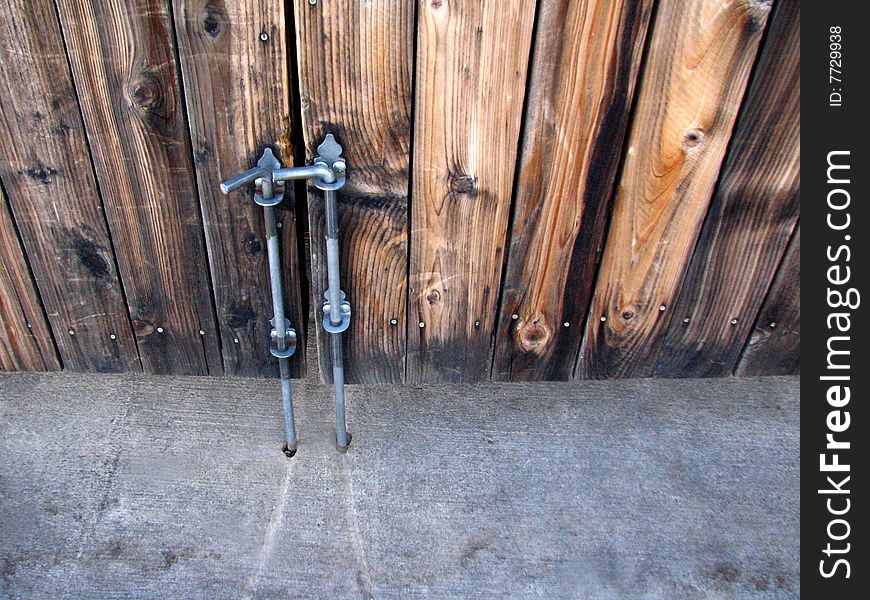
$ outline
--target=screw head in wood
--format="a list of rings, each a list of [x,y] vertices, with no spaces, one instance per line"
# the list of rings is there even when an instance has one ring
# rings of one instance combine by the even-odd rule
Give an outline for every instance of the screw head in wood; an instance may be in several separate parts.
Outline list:
[[[688,323],[690,322],[690,318],[688,317],[684,318],[683,321],[684,323]]]
[[[425,323],[423,322],[419,322],[418,326],[420,327],[418,328],[423,328],[425,327]]]
[[[204,330],[199,330],[199,333],[201,336],[205,334]]]
[[[159,333],[163,333],[164,331],[165,330],[161,327],[157,327],[156,330]]]
[[[268,33],[264,32],[262,32],[259,37],[259,38],[262,42],[266,42],[269,40],[269,36]]]
[[[238,338],[234,338],[233,341],[236,345],[237,344],[239,343],[239,339]]]
[[[397,319],[391,319],[390,322],[391,325],[397,325],[398,322]]]
[[[116,339],[116,335],[114,334],[110,334],[110,336],[109,336],[111,340],[115,340]]]
[[[735,318],[730,321],[731,325],[736,325],[738,322],[739,321]]]
[[[601,322],[605,322],[607,320],[606,316],[601,316],[600,319]]]
[[[567,328],[570,327],[570,322],[567,321],[563,323],[563,326]]]
[[[666,306],[664,305],[660,305],[659,310],[662,312],[666,310]]]
[[[68,331],[69,335],[73,336],[75,335],[75,331],[71,329]]]
[[[776,326],[776,322],[771,322],[770,325],[771,328],[775,328]]]
[[[510,317],[514,320],[516,320],[520,317],[519,316],[518,314],[512,314],[512,317]]]

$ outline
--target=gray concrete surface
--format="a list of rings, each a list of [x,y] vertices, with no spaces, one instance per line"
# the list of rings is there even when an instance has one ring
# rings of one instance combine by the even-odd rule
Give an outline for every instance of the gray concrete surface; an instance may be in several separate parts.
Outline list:
[[[799,385],[796,378],[689,381],[628,381],[563,384],[350,388],[348,418],[354,441],[346,456],[335,453],[332,440],[332,401],[328,388],[306,381],[295,387],[301,451],[290,461],[280,453],[281,421],[277,382],[259,380],[22,374],[0,376],[0,598],[790,598],[799,596]]]

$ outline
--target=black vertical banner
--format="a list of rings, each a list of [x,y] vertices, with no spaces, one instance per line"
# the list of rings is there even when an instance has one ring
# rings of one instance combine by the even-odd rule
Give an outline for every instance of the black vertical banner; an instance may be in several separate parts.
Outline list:
[[[864,2],[835,1],[802,3],[801,49],[801,227],[802,231],[801,270],[802,309],[801,314],[801,590],[808,598],[866,598],[870,573],[867,551],[870,535],[866,530],[867,470],[865,466],[870,430],[867,426],[868,337],[864,285],[870,234],[867,205],[870,168],[868,161],[868,113],[870,105],[866,82],[870,68],[870,36]]]

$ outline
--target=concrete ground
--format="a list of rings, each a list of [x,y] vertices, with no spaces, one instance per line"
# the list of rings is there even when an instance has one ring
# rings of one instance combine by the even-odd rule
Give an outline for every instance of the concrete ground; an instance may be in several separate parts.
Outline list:
[[[465,386],[351,387],[347,419],[355,438],[347,455],[336,454],[332,439],[331,390],[309,381],[294,386],[301,450],[292,460],[280,453],[282,426],[277,381],[61,374],[0,375],[0,597],[5,598],[709,598],[791,598],[799,596],[799,385],[796,378],[607,382]]]

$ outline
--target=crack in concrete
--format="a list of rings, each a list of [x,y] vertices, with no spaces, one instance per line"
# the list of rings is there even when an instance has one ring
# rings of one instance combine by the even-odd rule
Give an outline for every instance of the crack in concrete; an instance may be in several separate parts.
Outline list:
[[[292,471],[296,461],[290,460],[287,464],[279,493],[266,530],[257,560],[256,569],[249,579],[249,593],[243,597],[249,600],[255,597],[258,584],[265,571],[274,549],[277,536],[282,526],[288,497]]]
[[[340,459],[343,474],[345,478],[348,490],[347,495],[353,547],[363,569],[357,575],[357,584],[364,598],[370,600],[374,599],[373,587],[370,569],[367,561],[364,542],[359,525],[355,499],[355,492],[352,475],[352,469],[348,465],[348,455],[342,455]]]

